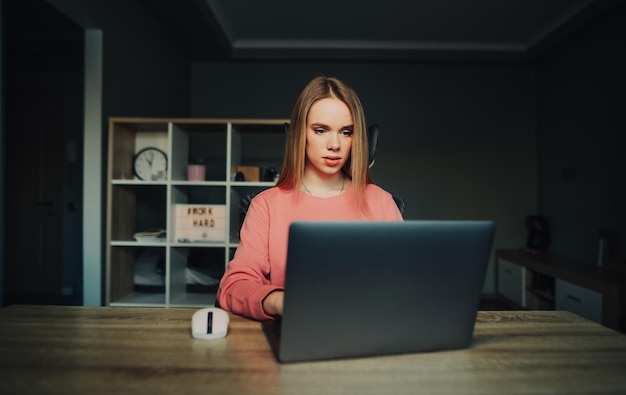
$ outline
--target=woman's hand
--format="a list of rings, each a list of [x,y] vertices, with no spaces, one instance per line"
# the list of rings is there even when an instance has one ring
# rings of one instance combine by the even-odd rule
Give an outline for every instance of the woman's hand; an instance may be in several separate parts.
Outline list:
[[[263,301],[263,308],[266,314],[274,316],[278,315],[282,316],[283,312],[284,291],[274,291],[269,294],[266,297]]]

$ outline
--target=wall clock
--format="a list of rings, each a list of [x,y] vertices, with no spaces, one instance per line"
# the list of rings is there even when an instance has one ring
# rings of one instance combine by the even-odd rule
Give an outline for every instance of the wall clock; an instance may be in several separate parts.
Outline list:
[[[168,163],[167,154],[163,151],[154,147],[147,147],[142,149],[135,155],[133,163],[133,170],[135,175],[142,180],[162,180],[166,178]]]

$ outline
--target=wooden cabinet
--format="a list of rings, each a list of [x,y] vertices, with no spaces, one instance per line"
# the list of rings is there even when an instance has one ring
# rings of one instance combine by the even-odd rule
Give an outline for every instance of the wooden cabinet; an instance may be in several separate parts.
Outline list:
[[[555,310],[566,310],[598,323],[602,323],[602,294],[598,292],[579,286],[563,280],[557,279],[555,286]]]
[[[262,179],[265,171],[273,166],[279,173],[284,151],[285,135],[283,124],[288,120],[122,118],[111,118],[109,122],[108,166],[107,184],[105,301],[107,305],[132,306],[206,306],[214,304],[217,284],[238,244],[240,227],[250,198],[264,189],[273,186],[276,181]],[[221,233],[210,241],[191,241],[176,237],[176,208],[181,205],[220,207],[224,214],[219,219]],[[136,153],[147,147],[155,147],[166,153],[168,162],[166,171],[155,174],[148,180],[138,179],[133,172],[133,159]],[[187,178],[187,165],[200,161],[206,168],[204,180],[191,182]],[[240,166],[260,168],[260,180],[241,180],[234,171]],[[164,237],[137,237],[137,232],[160,231]]]
[[[525,301],[525,269],[521,266],[515,264],[503,259],[499,263],[497,273],[497,283],[499,286],[498,290],[501,296],[518,306],[525,306],[526,302]]]
[[[496,290],[500,298],[512,306],[530,310],[566,310],[620,331],[626,331],[626,275],[612,266],[599,267],[571,259],[550,254],[533,255],[520,250],[496,250]]]

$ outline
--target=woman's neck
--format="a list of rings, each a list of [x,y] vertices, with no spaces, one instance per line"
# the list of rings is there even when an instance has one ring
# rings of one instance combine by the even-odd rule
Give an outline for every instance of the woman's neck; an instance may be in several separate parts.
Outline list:
[[[305,172],[302,182],[301,190],[313,197],[317,197],[326,198],[341,195],[345,190],[348,185],[349,181],[342,171],[333,177],[323,178],[313,174]]]

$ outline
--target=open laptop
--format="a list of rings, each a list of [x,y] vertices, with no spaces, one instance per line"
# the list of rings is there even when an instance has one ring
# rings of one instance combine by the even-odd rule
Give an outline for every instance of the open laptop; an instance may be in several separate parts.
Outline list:
[[[284,314],[280,320],[263,322],[263,328],[279,362],[289,362],[347,358],[464,348],[470,345],[495,230],[494,222],[487,221],[406,221],[402,222],[296,222],[291,225],[289,235],[285,289]]]

